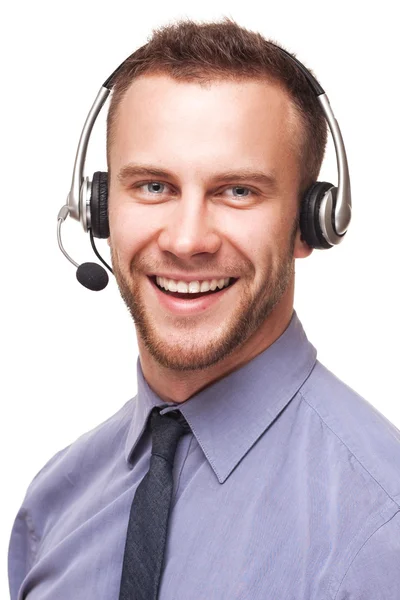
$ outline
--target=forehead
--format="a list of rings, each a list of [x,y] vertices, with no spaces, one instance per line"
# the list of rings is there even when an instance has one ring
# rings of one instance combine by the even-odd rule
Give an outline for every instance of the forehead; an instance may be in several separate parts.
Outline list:
[[[123,97],[118,108],[114,125],[113,146],[110,150],[111,159],[117,161],[136,160],[165,161],[167,151],[171,160],[175,157],[189,164],[223,160],[228,162],[237,158],[238,154],[248,157],[249,161],[258,160],[261,153],[268,162],[279,162],[286,154],[286,160],[297,145],[298,118],[288,93],[277,84],[263,79],[213,80],[206,84],[197,82],[177,80],[165,74],[146,74],[135,79]]]

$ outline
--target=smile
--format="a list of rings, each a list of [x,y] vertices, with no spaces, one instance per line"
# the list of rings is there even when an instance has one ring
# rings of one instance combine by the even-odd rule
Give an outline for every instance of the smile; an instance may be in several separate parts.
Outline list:
[[[215,281],[220,282],[220,280],[189,281],[191,282],[176,281],[176,288],[188,290],[191,283],[191,291],[171,291],[170,286],[170,282],[175,280],[167,279],[168,285],[168,289],[163,288],[158,281],[159,277],[154,275],[148,277],[155,292],[159,303],[172,314],[181,315],[188,315],[200,313],[219,303],[225,295],[229,293],[231,289],[238,279],[233,278],[222,278],[222,288],[213,285]],[[203,290],[208,285],[208,290],[197,292],[198,287]],[[226,279],[228,279],[227,285],[225,285]],[[164,279],[165,286],[165,278],[160,279]]]
[[[169,279],[169,278],[159,276],[155,276],[155,282],[160,289],[171,292],[176,292],[182,294],[195,294],[208,292],[222,289],[232,284],[234,279],[229,277],[216,279],[204,280],[195,280],[187,282],[180,280]]]

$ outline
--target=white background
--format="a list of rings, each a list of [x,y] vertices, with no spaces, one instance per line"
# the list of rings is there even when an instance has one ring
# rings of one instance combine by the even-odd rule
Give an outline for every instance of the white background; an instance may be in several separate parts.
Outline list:
[[[90,292],[76,282],[74,268],[59,252],[56,239],[57,214],[68,193],[76,148],[83,122],[102,82],[137,47],[143,44],[153,28],[182,16],[209,21],[226,15],[282,44],[313,69],[329,97],[345,141],[351,175],[354,211],[352,224],[343,244],[328,251],[315,251],[307,260],[297,261],[297,283],[295,307],[311,342],[317,347],[319,359],[400,428],[398,377],[398,342],[400,333],[398,264],[399,194],[399,41],[395,2],[319,1],[267,2],[220,0],[195,4],[173,0],[166,2],[81,1],[77,4],[39,1],[10,3],[0,16],[2,69],[1,110],[1,184],[2,230],[1,391],[2,413],[0,439],[2,483],[0,597],[8,597],[6,570],[7,547],[12,523],[31,479],[53,454],[118,410],[136,391],[137,348],[134,327],[113,280],[104,292]],[[94,260],[89,241],[78,223],[67,220],[62,233],[67,251],[79,262]],[[89,150],[87,174],[105,169],[105,110],[97,121]],[[337,183],[334,152],[330,140],[321,179]],[[100,248],[108,258],[108,246],[100,241]]]

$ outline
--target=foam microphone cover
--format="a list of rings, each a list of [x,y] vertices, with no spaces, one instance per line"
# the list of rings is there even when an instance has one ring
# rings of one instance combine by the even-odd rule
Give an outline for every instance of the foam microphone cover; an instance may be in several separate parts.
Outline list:
[[[93,291],[99,291],[104,289],[107,285],[109,280],[108,275],[105,269],[98,264],[90,262],[86,262],[81,264],[78,268],[76,272],[76,276],[78,281],[84,286],[89,289]]]

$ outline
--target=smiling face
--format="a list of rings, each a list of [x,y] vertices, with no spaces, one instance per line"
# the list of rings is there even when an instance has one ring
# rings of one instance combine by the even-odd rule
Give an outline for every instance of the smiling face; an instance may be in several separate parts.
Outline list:
[[[207,369],[234,353],[237,362],[249,344],[261,349],[274,320],[290,318],[293,302],[294,258],[306,256],[312,251],[301,241],[296,225],[300,172],[296,140],[299,136],[297,117],[287,94],[277,86],[262,80],[215,81],[206,86],[198,83],[176,81],[167,75],[153,74],[136,78],[119,106],[109,158],[110,193],[109,198],[110,245],[114,272],[122,295],[135,321],[142,361],[144,353],[159,365],[178,371]],[[199,297],[197,293],[223,279],[229,285],[218,291],[209,291]],[[179,293],[174,293],[174,283],[165,279],[175,281]]]

